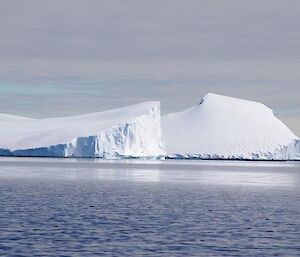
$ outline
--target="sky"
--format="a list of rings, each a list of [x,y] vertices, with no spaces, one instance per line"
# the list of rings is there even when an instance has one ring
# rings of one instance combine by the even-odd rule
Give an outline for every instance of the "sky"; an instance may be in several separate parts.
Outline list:
[[[218,93],[262,102],[274,110],[275,114],[287,124],[300,137],[300,0],[294,0],[147,0],[18,0],[0,0],[0,112],[33,117],[47,117],[71,115],[100,111],[145,101],[160,100],[163,113],[181,110],[194,105],[208,92]]]

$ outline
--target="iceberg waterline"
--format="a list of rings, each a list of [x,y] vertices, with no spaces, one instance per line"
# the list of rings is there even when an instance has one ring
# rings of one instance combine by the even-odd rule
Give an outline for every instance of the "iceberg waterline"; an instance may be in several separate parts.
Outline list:
[[[278,119],[274,116],[272,110],[260,103],[219,95],[209,94],[203,97],[198,105],[181,112],[160,116],[160,102],[148,102],[103,112],[62,118],[32,119],[4,114],[0,114],[0,155],[5,156],[67,157],[95,157],[111,159],[118,158],[185,158],[218,159],[276,160],[295,160],[300,159],[300,139],[295,135]]]

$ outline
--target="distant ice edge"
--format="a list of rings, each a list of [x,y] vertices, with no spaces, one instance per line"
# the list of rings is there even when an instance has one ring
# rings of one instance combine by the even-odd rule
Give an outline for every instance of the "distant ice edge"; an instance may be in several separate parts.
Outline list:
[[[8,149],[0,149],[0,155],[5,156],[42,157],[86,157],[113,159],[128,158],[159,158],[165,155],[164,145],[162,141],[160,105],[159,103],[150,108],[149,112],[139,117],[137,117],[132,121],[126,122],[101,131],[98,134],[84,137],[77,137],[66,144],[59,144],[47,147],[42,147],[31,149],[14,150],[12,151]]]

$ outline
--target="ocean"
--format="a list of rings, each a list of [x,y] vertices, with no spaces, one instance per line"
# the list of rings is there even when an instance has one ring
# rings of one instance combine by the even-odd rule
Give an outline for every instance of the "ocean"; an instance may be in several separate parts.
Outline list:
[[[94,159],[23,158],[0,158],[0,256],[230,256],[300,256],[300,162],[265,162],[174,160],[119,160],[109,161]]]

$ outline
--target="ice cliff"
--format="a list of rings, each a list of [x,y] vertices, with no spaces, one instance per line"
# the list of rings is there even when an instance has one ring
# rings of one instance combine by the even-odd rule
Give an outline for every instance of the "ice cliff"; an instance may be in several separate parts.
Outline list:
[[[160,117],[160,102],[148,102],[103,112],[59,118],[33,119],[4,114],[0,114],[0,156],[25,156],[76,157],[96,157],[112,159],[117,158],[185,158],[218,159],[276,160],[300,160],[300,139],[295,135],[278,119],[274,115],[271,109],[260,103],[209,93],[200,100],[198,105],[181,112],[168,114]]]
[[[160,106],[159,102],[149,102],[104,112],[70,117],[42,119],[28,119],[14,116],[0,115],[0,125],[1,129],[0,142],[0,155],[13,156],[39,156],[72,157],[99,157],[108,158],[131,157],[157,157],[165,154],[161,137],[160,112]]]

